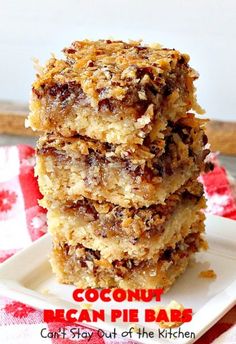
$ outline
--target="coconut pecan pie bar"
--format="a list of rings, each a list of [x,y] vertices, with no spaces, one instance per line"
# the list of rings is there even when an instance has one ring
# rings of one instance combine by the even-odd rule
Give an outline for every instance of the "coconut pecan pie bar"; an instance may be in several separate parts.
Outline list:
[[[75,246],[79,243],[94,251],[99,250],[102,257],[110,261],[128,258],[141,260],[148,259],[154,259],[158,257],[161,250],[168,246],[172,247],[178,241],[188,234],[190,226],[200,218],[203,219],[203,214],[199,211],[205,207],[205,200],[202,196],[203,192],[200,184],[195,181],[196,186],[190,184],[177,193],[171,196],[167,199],[166,204],[161,206],[155,205],[148,208],[138,209],[133,208],[128,209],[119,207],[109,203],[101,204],[92,201],[86,200],[62,207],[49,206],[48,217],[49,230],[56,242],[65,242],[71,246]]]
[[[93,250],[81,244],[78,244],[74,246],[62,241],[58,242],[54,240],[54,246],[51,258],[51,262],[53,270],[57,275],[61,283],[73,284],[80,288],[97,287],[105,288],[110,287],[118,287],[126,289],[147,288],[163,288],[166,292],[174,282],[178,276],[184,272],[192,255],[196,252],[207,247],[207,245],[201,234],[204,230],[202,219],[193,224],[185,237],[184,237],[173,246],[167,246],[160,252],[158,260],[154,258],[145,260],[129,259],[115,260],[111,262],[103,258],[99,250]]]
[[[165,136],[163,140],[150,143],[147,139],[145,145],[115,145],[92,140],[84,137],[65,138],[51,134],[43,137],[39,140],[37,148],[37,172],[39,179],[39,185],[42,192],[47,198],[52,198],[59,201],[76,201],[84,197],[102,202],[107,201],[126,207],[142,207],[157,203],[164,203],[166,198],[177,190],[190,178],[198,175],[203,166],[205,157],[209,153],[209,149],[204,149],[207,139],[201,126],[201,121],[189,114],[176,123],[169,122],[168,130],[165,130]]]
[[[37,161],[36,172],[43,198],[39,203],[48,210],[48,226],[53,242],[51,265],[60,282],[73,284],[81,288],[95,287],[146,288],[163,288],[167,291],[175,280],[185,269],[192,255],[207,246],[204,240],[204,215],[201,210],[205,207],[202,185],[196,180],[206,165],[205,159],[209,152],[204,127],[206,121],[196,116],[203,112],[196,102],[194,81],[199,75],[188,65],[189,57],[173,49],[143,45],[139,42],[128,42],[104,40],[95,41],[75,41],[69,48],[64,49],[64,59],[52,58],[39,72],[32,88],[29,122],[32,128],[42,132],[36,151]]]
[[[61,59],[51,58],[45,67],[39,73],[32,89],[31,112],[29,118],[31,128],[46,132],[56,132],[65,137],[70,137],[78,134],[102,141],[116,144],[127,143],[133,143],[142,144],[149,133],[152,140],[162,137],[162,132],[167,126],[168,120],[175,121],[185,115],[186,112],[192,109],[200,113],[202,112],[195,99],[195,90],[193,84],[198,75],[188,64],[189,57],[173,49],[164,49],[157,46],[144,46],[139,42],[128,42],[103,40],[97,41],[75,41],[70,47],[63,50],[65,57]]]

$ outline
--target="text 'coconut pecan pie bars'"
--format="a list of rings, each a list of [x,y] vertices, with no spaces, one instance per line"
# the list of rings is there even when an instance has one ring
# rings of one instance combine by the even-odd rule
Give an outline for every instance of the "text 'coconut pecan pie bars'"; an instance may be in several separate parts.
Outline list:
[[[204,240],[204,217],[202,210],[205,206],[202,186],[197,179],[200,173],[205,167],[204,161],[209,152],[206,148],[207,138],[204,132],[204,120],[197,117],[202,111],[196,102],[193,83],[198,74],[188,65],[189,57],[173,49],[164,49],[157,46],[144,46],[139,42],[128,42],[104,40],[95,41],[75,41],[71,47],[64,49],[65,59],[51,58],[38,75],[33,85],[29,121],[32,128],[43,133],[37,144],[37,164],[36,168],[40,189],[44,197],[41,204],[48,209],[48,226],[53,239],[53,248],[51,256],[52,267],[60,282],[73,284],[79,287],[163,288],[167,290],[184,270],[193,254],[207,246]]]

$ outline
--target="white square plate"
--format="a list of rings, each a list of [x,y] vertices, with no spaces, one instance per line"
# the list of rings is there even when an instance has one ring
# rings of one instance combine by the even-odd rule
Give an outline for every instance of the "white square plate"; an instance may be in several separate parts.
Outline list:
[[[225,314],[236,302],[236,221],[230,220],[216,216],[208,215],[206,223],[206,231],[209,244],[209,251],[196,254],[195,263],[189,265],[187,270],[177,281],[168,293],[162,297],[161,303],[152,302],[148,303],[130,303],[126,305],[113,302],[104,304],[100,302],[93,303],[93,309],[112,308],[136,308],[141,309],[165,306],[172,300],[182,303],[185,308],[193,308],[194,315],[192,322],[181,325],[181,330],[195,333],[197,339]],[[61,308],[68,309],[81,307],[72,298],[73,286],[59,285],[53,275],[48,261],[48,257],[51,247],[51,240],[49,235],[47,234],[8,260],[0,266],[0,293],[40,309],[49,309]],[[101,323],[87,325],[112,331],[116,327],[118,332],[124,331],[135,324],[115,324]],[[147,339],[148,344],[155,343],[193,343],[193,339],[160,339],[156,336],[155,340]],[[198,276],[199,272],[211,268],[217,273],[217,279],[203,279]],[[138,326],[157,333],[158,327],[156,323],[139,323]],[[133,339],[145,344],[145,340],[139,341],[135,333]]]

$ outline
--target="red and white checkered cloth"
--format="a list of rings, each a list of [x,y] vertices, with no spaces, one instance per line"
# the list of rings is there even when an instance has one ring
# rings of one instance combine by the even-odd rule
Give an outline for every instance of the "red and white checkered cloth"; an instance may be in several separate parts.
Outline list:
[[[15,253],[43,235],[47,231],[46,220],[46,214],[45,210],[38,206],[37,200],[41,197],[38,187],[36,178],[34,176],[34,149],[28,146],[22,145],[6,147],[0,147],[0,262],[4,261]],[[41,328],[45,327],[52,331],[63,325],[60,324],[44,324],[42,321],[42,311],[33,308],[14,300],[10,300],[2,295],[0,297],[0,343],[9,344],[37,344],[45,343],[62,344],[89,343],[86,339],[77,341],[70,339],[42,339],[40,335]],[[232,194],[230,184],[225,169],[217,165],[213,172],[201,176],[208,198],[208,212],[214,214],[236,219],[236,203]],[[234,324],[236,321],[236,308],[234,308],[198,341],[197,344],[216,343],[236,343],[236,333]],[[107,343],[111,344],[111,340],[98,338],[95,332],[89,344],[102,344]],[[117,341],[112,341],[112,344],[129,343],[129,341],[119,340]],[[84,325],[80,325],[81,329],[85,329]]]

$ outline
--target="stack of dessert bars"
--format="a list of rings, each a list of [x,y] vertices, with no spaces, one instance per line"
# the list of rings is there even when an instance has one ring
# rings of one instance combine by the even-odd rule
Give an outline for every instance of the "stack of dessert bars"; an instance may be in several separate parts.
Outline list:
[[[207,246],[203,238],[205,201],[202,186],[197,179],[205,165],[204,161],[209,152],[206,148],[207,138],[204,132],[205,121],[197,117],[202,111],[196,101],[193,83],[199,75],[188,65],[189,57],[173,49],[162,49],[158,45],[144,46],[139,42],[126,42],[109,40],[91,41],[75,41],[69,48],[64,49],[64,59],[51,58],[37,76],[32,89],[31,111],[29,121],[32,128],[41,132],[36,151],[37,161],[36,171],[43,198],[40,203],[48,209],[48,227],[53,239],[53,248],[51,256],[51,265],[60,282],[74,285],[80,288],[97,287],[118,287],[126,289],[147,288],[162,288],[166,291],[184,270],[194,253]]]

